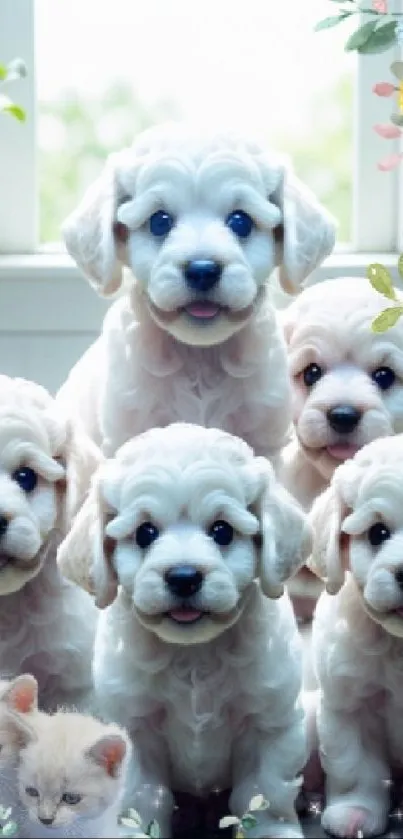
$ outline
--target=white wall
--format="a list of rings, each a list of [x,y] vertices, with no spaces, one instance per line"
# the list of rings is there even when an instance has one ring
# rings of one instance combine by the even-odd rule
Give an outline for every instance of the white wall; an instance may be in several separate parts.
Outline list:
[[[100,299],[81,276],[70,271],[58,271],[53,278],[46,270],[42,277],[40,270],[7,271],[4,265],[0,271],[0,372],[13,376],[22,376],[37,381],[54,393],[66,377],[70,368],[99,333],[106,307],[106,303]]]

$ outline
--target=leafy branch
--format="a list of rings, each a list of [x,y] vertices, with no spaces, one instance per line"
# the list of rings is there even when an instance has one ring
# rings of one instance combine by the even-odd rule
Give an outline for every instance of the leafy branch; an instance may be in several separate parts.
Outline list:
[[[373,263],[368,266],[367,272],[367,276],[373,288],[389,300],[395,303],[396,305],[390,306],[380,313],[373,321],[371,325],[372,332],[383,333],[395,325],[403,314],[403,306],[396,293],[391,275],[385,266],[379,263]],[[398,265],[398,271],[399,275],[403,280],[403,254],[399,256]]]
[[[222,818],[219,823],[219,827],[222,828],[232,827],[236,828],[235,839],[245,839],[247,833],[257,825],[257,820],[254,814],[255,812],[267,810],[270,806],[268,801],[260,794],[253,797],[249,803],[248,810],[239,818],[235,816],[226,816]]]
[[[9,83],[22,78],[26,77],[26,67],[24,62],[20,59],[15,59],[6,65],[0,63],[0,88]],[[21,122],[25,121],[26,114],[24,109],[13,101],[10,97],[1,91],[0,94],[0,112],[8,113]]]
[[[133,831],[133,833],[127,834],[129,839],[160,839],[161,835],[160,828],[156,820],[152,820],[145,828],[140,815],[135,809],[131,808],[119,818],[119,823],[120,825]]]
[[[1,824],[0,829],[0,837],[10,837],[15,836],[18,828],[16,823],[9,820],[12,812],[11,808],[6,809],[0,806],[0,820]]]
[[[338,14],[327,17],[316,24],[315,31],[320,31],[332,28],[342,22],[351,19],[356,15],[370,15],[371,19],[362,24],[350,35],[345,45],[345,52],[356,51],[361,54],[370,54],[381,53],[389,49],[403,31],[402,26],[403,12],[386,12],[386,3],[384,4],[385,10],[362,7],[357,0],[328,0],[333,3],[338,3],[339,7]]]

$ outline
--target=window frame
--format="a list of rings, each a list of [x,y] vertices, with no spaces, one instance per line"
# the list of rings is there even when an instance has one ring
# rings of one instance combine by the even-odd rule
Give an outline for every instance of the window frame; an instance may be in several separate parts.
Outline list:
[[[38,230],[39,209],[36,141],[37,131],[35,64],[35,0],[0,0],[0,61],[6,62],[18,56],[23,58],[27,66],[28,75],[25,79],[14,82],[10,88],[11,96],[26,109],[27,121],[21,124],[6,116],[1,119],[0,144],[0,261],[10,255],[28,254],[39,255],[48,249],[39,249]],[[387,120],[393,105],[390,99],[383,100],[373,94],[372,88],[375,82],[389,79],[388,67],[400,51],[394,48],[379,55],[369,56],[357,55],[354,104],[353,132],[352,217],[352,243],[348,251],[339,248],[326,264],[340,265],[340,255],[344,264],[358,265],[350,256],[374,253],[395,254],[403,245],[403,218],[401,192],[403,174],[397,169],[390,173],[379,172],[376,161],[387,153],[398,149],[398,141],[383,141],[373,130],[374,124]],[[8,260],[9,269],[16,260]],[[403,0],[398,0],[399,7],[403,7]]]

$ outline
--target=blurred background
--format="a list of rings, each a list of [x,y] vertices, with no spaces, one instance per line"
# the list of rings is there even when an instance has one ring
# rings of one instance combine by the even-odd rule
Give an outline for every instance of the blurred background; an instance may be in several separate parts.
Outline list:
[[[296,170],[339,221],[339,243],[348,243],[351,237],[352,169],[352,105],[355,56],[342,51],[347,36],[344,24],[325,32],[313,33],[315,22],[335,12],[329,0],[251,0],[235,3],[231,0],[204,0],[199,5],[189,0],[119,0],[102,4],[97,0],[36,0],[37,73],[39,108],[40,233],[42,246],[59,242],[61,223],[100,170],[108,153],[132,143],[137,133],[152,124],[171,118],[193,118],[261,134],[272,147],[291,155]]]

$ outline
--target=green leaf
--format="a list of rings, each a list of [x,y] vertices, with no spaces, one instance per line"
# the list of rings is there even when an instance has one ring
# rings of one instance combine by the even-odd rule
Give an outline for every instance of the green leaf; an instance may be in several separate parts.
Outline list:
[[[25,78],[27,75],[27,70],[25,62],[21,58],[16,58],[9,62],[6,68],[7,74],[7,81],[17,79]]]
[[[7,68],[4,64],[0,64],[0,81],[4,81],[6,79],[7,75]]]
[[[345,47],[345,51],[352,51],[361,48],[368,40],[378,23],[378,19],[376,18],[363,24],[356,30],[352,34],[347,41]]]
[[[396,36],[396,31],[397,21],[390,21],[390,22],[383,24],[376,29],[362,46],[357,49],[360,54],[376,54],[386,51],[395,42]]]
[[[149,824],[146,830],[146,832],[151,838],[152,839],[160,839],[161,835],[160,829],[159,825],[157,821],[153,819]]]
[[[222,828],[225,827],[232,827],[236,825],[241,823],[240,818],[239,820],[237,816],[223,816],[223,817],[219,822],[218,826]]]
[[[392,278],[388,270],[381,264],[377,263],[373,263],[368,266],[367,272],[367,276],[374,289],[389,299],[393,300],[397,299],[395,290],[393,284]]]
[[[1,835],[5,837],[10,837],[15,835],[17,831],[17,824],[14,822],[10,821],[2,827],[1,831]]]
[[[242,817],[241,821],[241,825],[244,830],[247,831],[251,829],[256,826],[257,822],[257,821],[256,817],[249,813],[247,813]]]
[[[21,107],[16,104],[7,96],[0,94],[0,112],[9,113],[21,122],[25,121],[25,111]]]
[[[397,306],[395,307],[387,308],[373,320],[371,327],[372,331],[378,333],[382,333],[394,326],[403,314],[403,306]]]
[[[220,819],[219,824],[219,828],[227,828],[231,826],[239,825],[240,824],[240,820],[238,817],[229,815],[224,817]]]
[[[140,828],[142,825],[142,820],[140,815],[134,808],[130,808],[122,814],[119,819],[119,823],[123,824],[129,827],[136,827]]]
[[[263,797],[264,796],[260,794],[255,796],[251,800],[249,804],[248,811],[252,812],[256,811],[267,810],[270,806],[269,802]]]
[[[313,30],[317,32],[323,30],[328,29],[335,26],[353,13],[349,11],[346,11],[336,16],[331,16],[319,21],[315,26]]]
[[[399,275],[403,280],[403,255],[402,253],[399,257],[397,266]]]

